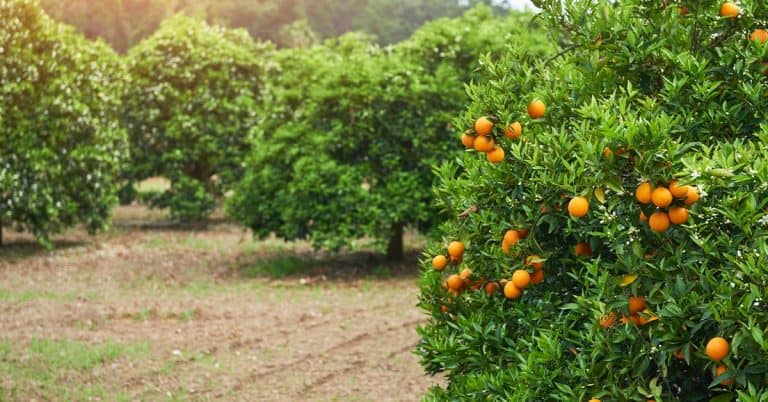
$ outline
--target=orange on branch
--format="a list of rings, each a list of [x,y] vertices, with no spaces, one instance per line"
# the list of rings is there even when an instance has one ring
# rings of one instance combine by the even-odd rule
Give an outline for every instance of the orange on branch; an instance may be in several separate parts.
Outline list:
[[[484,116],[476,120],[474,127],[476,133],[480,136],[486,136],[491,134],[494,124],[489,118]]]

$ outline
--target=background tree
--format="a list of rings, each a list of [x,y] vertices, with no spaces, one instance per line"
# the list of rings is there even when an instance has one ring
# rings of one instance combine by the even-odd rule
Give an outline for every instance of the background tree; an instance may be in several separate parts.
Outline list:
[[[743,7],[712,1],[549,1],[536,1],[562,51],[558,59],[536,63],[512,51],[504,61],[486,63],[489,78],[470,87],[472,103],[456,124],[486,132],[485,115],[495,123],[489,133],[506,153],[502,163],[494,165],[473,151],[455,161],[448,159],[440,169],[436,196],[442,208],[456,217],[442,225],[443,241],[428,247],[423,264],[421,305],[432,317],[420,331],[423,339],[417,350],[428,373],[446,373],[449,385],[431,390],[428,400],[532,400],[585,401],[593,397],[606,401],[764,401],[768,397],[767,310],[764,304],[768,227],[768,161],[764,61],[768,55],[768,33],[762,31],[768,10],[762,2],[744,2]],[[522,122],[523,134],[508,139],[503,130],[513,121]]]
[[[262,237],[274,233],[288,239],[310,237],[317,246],[336,249],[357,238],[368,236],[387,243],[387,253],[391,259],[403,258],[402,236],[405,226],[426,230],[432,225],[436,212],[431,205],[432,165],[452,152],[452,144],[445,140],[451,131],[449,119],[466,99],[462,88],[465,71],[476,68],[476,58],[456,56],[471,51],[469,46],[482,45],[475,53],[498,53],[504,49],[504,42],[529,31],[522,15],[496,19],[489,8],[480,8],[455,21],[441,21],[423,28],[435,33],[439,25],[452,27],[439,32],[452,44],[446,53],[438,51],[427,58],[410,43],[382,49],[362,35],[349,35],[308,50],[284,50],[277,53],[276,62],[282,70],[266,86],[268,119],[260,126],[253,150],[246,164],[246,174],[229,203],[229,213]]]
[[[171,180],[172,188],[160,201],[160,205],[170,207],[173,215],[184,220],[204,219],[214,206],[214,198],[222,194],[227,185],[239,176],[242,157],[248,151],[251,132],[259,120],[258,107],[265,55],[269,50],[268,46],[254,43],[244,30],[225,30],[180,15],[163,24],[160,30],[131,50],[126,58],[131,81],[124,97],[124,120],[131,142],[131,163],[128,176],[135,181],[154,176],[164,176]]]
[[[455,0],[266,0],[259,1],[237,0],[41,0],[45,9],[56,18],[78,27],[90,38],[102,37],[122,53],[155,31],[164,20],[180,12],[206,20],[210,23],[235,28],[246,28],[255,39],[272,41],[282,46],[291,46],[290,38],[280,34],[283,28],[303,19],[308,21],[310,27],[323,38],[335,37],[351,31],[362,31],[375,35],[381,44],[395,43],[406,38],[426,21],[442,17],[455,17],[476,3],[499,4],[490,0],[462,2]],[[504,8],[497,6],[500,11]]]
[[[32,232],[42,243],[48,243],[49,235],[82,222],[90,232],[103,228],[116,201],[116,175],[126,150],[125,136],[118,119],[120,83],[124,74],[116,55],[104,43],[87,41],[72,29],[55,22],[45,15],[36,2],[24,0],[1,0],[0,5],[0,67],[0,244],[2,225],[12,225],[18,230]]]

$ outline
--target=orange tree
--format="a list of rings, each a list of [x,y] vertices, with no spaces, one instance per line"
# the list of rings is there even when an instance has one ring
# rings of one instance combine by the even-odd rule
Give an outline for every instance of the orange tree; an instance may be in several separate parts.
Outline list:
[[[258,112],[264,65],[261,60],[270,47],[254,42],[245,30],[229,30],[186,17],[177,16],[163,23],[158,31],[129,51],[126,57],[129,81],[124,97],[123,121],[128,131],[131,147],[131,163],[124,174],[132,181],[154,176],[165,176],[171,180],[171,189],[155,202],[160,206],[168,206],[175,217],[184,220],[204,220],[215,205],[215,201],[240,174],[242,159],[249,149],[249,139],[260,117]]]
[[[365,235],[386,242],[389,257],[397,259],[403,255],[403,231],[406,226],[425,229],[434,221],[435,211],[431,206],[432,165],[456,150],[445,139],[450,132],[449,122],[466,100],[462,85],[476,65],[479,53],[500,53],[508,39],[525,40],[528,27],[521,17],[495,18],[489,8],[483,6],[456,20],[444,20],[425,26],[413,43],[407,42],[383,49],[361,34],[350,34],[309,49],[289,49],[278,52],[274,59],[280,72],[266,83],[265,115],[246,165],[246,174],[228,203],[229,213],[261,237],[274,233],[286,239],[310,238],[316,246],[335,249]]]
[[[115,184],[119,165],[126,157],[127,145],[118,118],[120,83],[124,76],[117,55],[103,43],[88,41],[72,29],[50,19],[33,0],[0,0],[0,125],[0,244],[3,224],[33,233],[43,244],[48,244],[49,235],[82,222],[90,232],[107,226],[111,208],[117,201]]]
[[[768,127],[763,123],[768,113],[766,74],[768,9],[764,2],[671,1],[535,0],[562,52],[546,62],[530,63],[510,51],[504,59],[486,63],[489,79],[470,87],[472,103],[456,124],[471,130],[463,136],[464,146],[474,148],[457,160],[448,160],[439,168],[438,205],[455,217],[441,226],[444,241],[428,246],[422,265],[420,305],[431,317],[419,331],[423,339],[417,349],[427,373],[446,373],[447,386],[432,388],[427,400],[580,401],[764,401],[768,400],[768,283]]]

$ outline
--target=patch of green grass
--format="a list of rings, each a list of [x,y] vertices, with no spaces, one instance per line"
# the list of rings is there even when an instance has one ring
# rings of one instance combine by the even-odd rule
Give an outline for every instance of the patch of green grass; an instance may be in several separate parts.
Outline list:
[[[257,262],[243,270],[243,275],[250,278],[267,276],[274,278],[282,278],[306,273],[311,265],[305,260],[296,256],[278,256],[269,259]]]
[[[107,389],[100,381],[91,378],[93,370],[102,365],[110,363],[120,358],[141,358],[149,355],[150,347],[148,343],[122,344],[112,341],[94,345],[71,340],[34,339],[25,347],[6,339],[0,341],[0,372],[9,378],[11,387],[0,390],[0,401],[6,398],[14,400],[21,398],[28,399],[36,395],[46,399],[69,400],[91,400],[97,398],[105,400],[129,400],[129,396]]]
[[[32,301],[41,300],[68,301],[72,301],[77,299],[77,295],[73,293],[60,294],[58,293],[47,291],[37,291],[31,290],[15,291],[8,289],[0,288],[0,302],[11,304],[18,304]]]
[[[191,321],[195,316],[196,315],[195,310],[187,310],[180,314],[179,319],[183,321]]]

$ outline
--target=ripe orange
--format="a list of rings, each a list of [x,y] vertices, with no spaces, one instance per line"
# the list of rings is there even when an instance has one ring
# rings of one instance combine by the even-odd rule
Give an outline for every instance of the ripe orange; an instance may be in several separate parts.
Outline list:
[[[751,33],[750,37],[750,41],[758,41],[762,44],[764,44],[767,40],[768,42],[768,32],[764,29],[756,29]]]
[[[657,211],[652,214],[649,220],[649,224],[652,230],[658,233],[663,233],[668,229],[670,225],[670,221],[669,217],[666,212],[661,211]]]
[[[445,305],[442,305],[441,307],[441,311],[444,313],[448,313],[449,312],[449,308]]]
[[[645,213],[641,211],[639,217],[640,220],[646,222],[644,221],[648,221],[649,218],[645,215]]]
[[[598,321],[600,326],[605,329],[607,329],[611,327],[615,324],[617,318],[616,313],[612,311],[608,314],[604,316],[600,317],[599,321]]]
[[[448,248],[448,252],[449,256],[453,259],[457,259],[461,257],[465,251],[465,247],[463,243],[459,241],[453,241],[449,244]]]
[[[686,223],[689,217],[689,214],[687,209],[683,207],[671,207],[668,212],[669,220],[674,224],[678,225]]]
[[[569,214],[573,217],[578,218],[584,217],[587,213],[589,208],[589,203],[586,198],[582,197],[575,197],[571,199],[568,205],[568,210]]]
[[[637,319],[636,325],[641,326],[645,325],[651,322],[658,320],[658,316],[657,316],[647,309],[642,310],[643,315],[637,314],[636,313]]]
[[[505,154],[503,148],[499,146],[495,146],[492,150],[486,153],[486,157],[488,161],[494,164],[496,164],[500,163],[504,160]]]
[[[523,133],[523,129],[521,123],[516,121],[512,123],[508,124],[504,131],[504,135],[509,138],[511,139],[515,139],[519,138],[522,134]]]
[[[641,296],[629,296],[629,310],[630,314],[636,314],[644,310],[646,306],[645,298]]]
[[[599,399],[593,398],[588,401],[589,402],[601,402],[601,400]]]
[[[738,6],[734,4],[729,2],[724,2],[720,8],[719,15],[724,18],[734,18],[738,16],[740,12],[740,10]]]
[[[534,262],[536,260],[540,260],[541,258],[540,256],[536,255],[531,255],[526,258],[525,266],[530,266],[535,270],[541,270],[543,267],[543,262],[540,261]]]
[[[684,352],[681,350],[683,349],[677,349],[673,354],[676,359],[680,360],[684,360],[685,359]]]
[[[469,278],[472,274],[472,270],[468,268],[465,268],[461,271],[460,276],[461,278],[465,280]]]
[[[477,119],[474,126],[476,133],[480,136],[486,136],[490,134],[492,130],[494,124],[491,120],[484,116]]]
[[[656,206],[660,208],[664,208],[668,207],[671,203],[673,198],[671,193],[669,189],[663,187],[659,187],[654,189],[652,193],[652,201]]]
[[[607,158],[612,154],[612,150],[608,147],[605,147],[603,151],[603,155]]]
[[[728,370],[727,366],[723,365],[718,365],[715,371],[715,375],[716,377],[721,375],[727,372]],[[722,380],[720,384],[724,386],[730,386],[734,384],[735,380],[736,379],[730,378],[732,379]]]
[[[584,255],[582,256],[592,256],[592,251],[588,243],[587,243],[583,241],[575,245],[574,251],[574,255],[577,257]]]
[[[516,288],[520,289],[524,289],[529,285],[531,281],[531,277],[528,271],[524,270],[516,270],[513,274],[511,284],[512,282]]]
[[[461,137],[461,141],[464,146],[469,149],[474,148],[475,137],[466,133],[463,133]]]
[[[728,354],[730,350],[730,346],[727,340],[721,337],[714,337],[707,342],[706,349],[706,354],[714,361],[720,361],[725,358]]]
[[[453,274],[448,278],[446,283],[449,290],[458,291],[462,289],[465,284],[463,279],[458,275],[457,274]]]
[[[479,136],[475,138],[474,144],[474,149],[480,152],[489,152],[494,148],[495,144],[494,139],[490,136]]]
[[[530,103],[527,108],[527,112],[532,119],[538,119],[544,116],[546,112],[546,105],[540,100],[536,99]]]
[[[502,249],[505,254],[509,254],[509,247],[516,245],[520,238],[518,231],[514,230],[508,230],[505,234],[502,241]]]
[[[669,185],[668,187],[670,191],[675,198],[684,198],[687,196],[688,186],[678,186],[679,180],[672,180]]]
[[[485,291],[488,296],[491,296],[495,294],[499,287],[499,284],[495,282],[488,282],[485,286]]]
[[[504,287],[504,292],[505,296],[509,299],[516,299],[520,297],[522,293],[520,289],[516,287],[512,281],[508,281]]]
[[[529,233],[529,229],[519,229],[517,230],[520,237],[521,238],[523,239],[528,237]]]
[[[686,186],[688,187],[687,191],[687,195],[685,201],[684,200],[685,205],[690,206],[697,202],[698,201],[700,197],[698,191],[692,186]]]
[[[544,271],[542,270],[535,270],[533,274],[530,275],[532,284],[539,284],[543,283],[544,279]]]
[[[440,271],[444,269],[447,266],[448,262],[448,258],[442,255],[438,255],[433,258],[432,263],[433,266],[435,270]]]
[[[644,182],[638,186],[635,192],[635,197],[637,201],[643,204],[649,204],[652,199],[652,186],[650,182]]]

